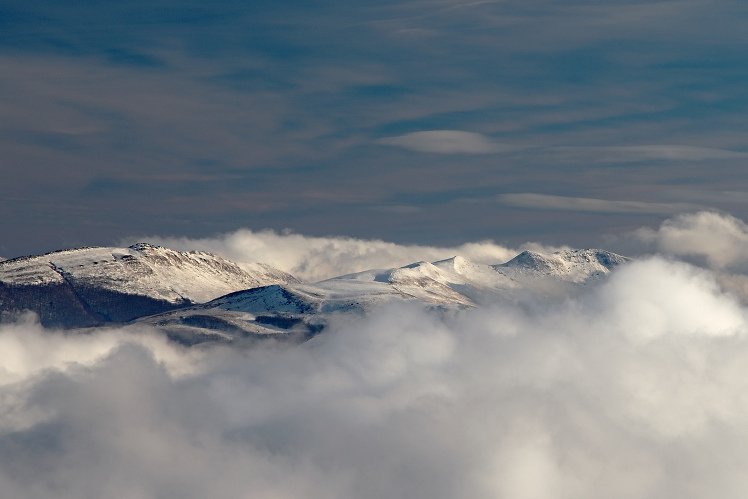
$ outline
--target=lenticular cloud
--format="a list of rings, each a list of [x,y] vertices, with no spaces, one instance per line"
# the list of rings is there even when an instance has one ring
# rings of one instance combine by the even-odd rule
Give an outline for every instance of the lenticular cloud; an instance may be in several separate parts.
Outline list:
[[[619,270],[600,287],[562,303],[532,298],[511,306],[499,304],[446,317],[408,303],[392,304],[357,322],[342,318],[327,331],[301,346],[270,345],[248,350],[225,347],[185,348],[171,344],[145,329],[103,330],[79,337],[45,330],[29,319],[0,329],[4,371],[0,385],[0,496],[20,499],[49,497],[176,498],[373,498],[392,497],[529,498],[743,497],[748,485],[743,463],[748,462],[748,320],[745,306],[720,289],[711,271],[660,259],[642,259]]]

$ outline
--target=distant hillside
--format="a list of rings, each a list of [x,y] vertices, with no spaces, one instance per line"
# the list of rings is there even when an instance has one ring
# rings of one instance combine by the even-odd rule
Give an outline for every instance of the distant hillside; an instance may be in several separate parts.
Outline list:
[[[235,291],[278,283],[297,283],[296,278],[264,264],[254,264],[251,271],[244,270],[234,263],[210,253],[198,252],[178,252],[166,248],[140,243],[127,248],[93,247],[58,251],[39,256],[22,257],[0,262],[0,312],[15,312],[26,310],[36,312],[45,326],[71,328],[130,321],[136,318],[207,301]]]
[[[362,316],[374,308],[394,300],[417,301],[446,311],[470,308],[498,301],[515,303],[519,295],[530,293],[542,297],[564,296],[580,290],[582,286],[598,282],[618,266],[627,262],[628,258],[601,250],[573,250],[546,255],[524,252],[505,264],[492,266],[476,264],[460,256],[432,263],[419,262],[399,268],[372,270],[342,276],[312,284],[277,284],[234,292],[204,304],[186,307],[139,319],[139,323],[148,324],[163,331],[173,339],[188,344],[210,341],[233,341],[245,338],[273,337],[279,339],[304,339],[321,331],[332,317],[342,314]]]

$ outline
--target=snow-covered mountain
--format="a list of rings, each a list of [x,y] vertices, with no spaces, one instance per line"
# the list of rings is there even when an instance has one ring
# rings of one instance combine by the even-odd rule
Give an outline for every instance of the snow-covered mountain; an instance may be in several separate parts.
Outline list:
[[[381,293],[386,289],[406,298],[411,298],[435,305],[477,306],[487,297],[511,297],[518,291],[532,286],[534,293],[545,289],[546,294],[555,292],[562,288],[567,293],[570,285],[582,285],[599,279],[621,264],[627,262],[628,258],[607,251],[590,249],[586,250],[569,250],[547,255],[525,251],[506,263],[492,266],[477,264],[459,256],[431,263],[420,262],[393,269],[367,271],[343,276],[316,283],[317,287],[336,293],[369,295],[376,292]]]
[[[264,264],[250,264],[247,271],[232,262],[212,254],[201,252],[178,252],[166,248],[140,243],[127,248],[97,247],[58,251],[43,255],[17,258],[0,262],[0,311],[16,311],[28,309],[38,313],[43,325],[65,327],[84,327],[110,322],[122,322],[172,309],[208,301],[234,291],[280,283],[299,283],[294,277]]]
[[[138,321],[162,329],[173,338],[186,343],[192,343],[220,339],[230,340],[238,338],[277,337],[306,338],[321,330],[332,315],[344,313],[361,315],[375,307],[395,299],[414,300],[445,309],[471,308],[493,300],[515,300],[520,293],[530,292],[548,295],[567,294],[584,285],[598,281],[617,266],[628,261],[625,257],[601,250],[574,250],[547,255],[525,252],[504,264],[492,266],[477,264],[459,256],[433,263],[419,262],[399,268],[372,270],[342,276],[312,284],[278,284],[235,292],[206,303],[143,318]]]
[[[595,249],[586,249],[584,250],[567,250],[545,255],[536,252],[526,251],[521,253],[507,263],[493,266],[496,271],[516,281],[526,280],[527,278],[550,277],[563,281],[581,284],[590,280],[598,279],[607,274],[617,266],[630,261],[630,259],[607,251]]]
[[[598,281],[629,259],[603,250],[569,250],[547,255],[525,251],[508,262],[492,266],[473,263],[459,256],[435,262],[419,262],[397,268],[371,270],[345,275],[311,284],[301,282],[289,274],[260,263],[238,265],[213,254],[201,252],[179,252],[161,247],[140,243],[127,248],[95,247],[59,251],[43,255],[0,261],[0,312],[16,312],[26,309],[36,312],[45,326],[76,328],[134,321],[156,327],[174,339],[186,343],[244,338],[306,338],[322,330],[334,314],[364,315],[373,308],[393,300],[413,300],[446,310],[470,308],[498,300],[514,302],[524,294],[566,296],[585,285]]]

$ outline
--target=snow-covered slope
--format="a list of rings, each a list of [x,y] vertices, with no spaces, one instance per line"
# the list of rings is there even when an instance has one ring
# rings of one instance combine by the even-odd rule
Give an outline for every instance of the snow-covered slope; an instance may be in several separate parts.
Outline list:
[[[516,292],[531,286],[535,292],[544,287],[549,294],[559,289],[552,283],[581,285],[600,279],[618,265],[627,262],[628,258],[604,250],[589,249],[563,251],[547,255],[526,251],[506,263],[492,266],[473,263],[460,256],[436,262],[418,262],[400,268],[368,271],[343,276],[320,282],[315,286],[331,291],[344,291],[350,294],[369,294],[377,290],[388,290],[407,298],[413,298],[427,303],[447,305],[472,306],[489,298],[511,297]]]
[[[29,309],[38,313],[44,325],[72,328],[135,321],[155,326],[173,338],[186,343],[196,343],[208,340],[269,337],[308,337],[319,332],[334,314],[363,315],[373,308],[392,300],[412,300],[449,310],[468,308],[498,300],[515,301],[524,294],[565,296],[585,285],[599,280],[629,259],[603,250],[570,250],[547,255],[525,251],[507,263],[491,266],[473,263],[459,256],[435,262],[418,262],[398,268],[371,270],[342,276],[312,284],[303,284],[288,274],[263,264],[236,264],[212,254],[200,252],[183,253],[141,242],[128,248],[82,248],[55,252],[44,255],[0,261],[0,312]]]
[[[290,339],[305,339],[322,330],[332,314],[352,314],[360,316],[372,308],[390,300],[408,298],[385,283],[367,283],[361,285],[325,286],[324,282],[316,285],[300,284],[278,284],[235,292],[204,304],[192,306],[139,319],[138,323],[148,324],[162,330],[171,338],[184,343],[191,344],[207,341],[267,337]]]
[[[496,271],[514,280],[523,280],[541,277],[551,277],[563,281],[576,283],[580,284],[590,280],[596,280],[607,274],[619,265],[630,261],[630,259],[614,253],[597,249],[586,249],[582,250],[566,250],[547,255],[529,251],[522,252],[510,261],[500,265],[492,266]]]
[[[585,284],[599,280],[617,266],[629,260],[625,257],[601,250],[575,250],[546,255],[527,252],[504,264],[493,266],[476,264],[458,256],[433,263],[419,262],[399,268],[372,270],[346,275],[312,284],[280,284],[235,292],[206,303],[140,319],[140,321],[163,329],[172,337],[188,344],[221,338],[234,339],[238,337],[265,336],[281,337],[285,334],[304,338],[321,330],[333,314],[350,313],[360,315],[385,302],[396,299],[415,300],[434,306],[449,309],[470,308],[486,302],[501,300],[514,301],[519,294],[529,292],[546,296],[565,294]]]
[[[140,243],[127,248],[95,247],[59,251],[40,256],[24,257],[0,262],[0,311],[29,309],[39,314],[43,324],[67,327],[83,327],[106,322],[120,322],[195,303],[201,303],[235,291],[278,283],[297,283],[298,281],[290,275],[263,264],[253,264],[249,271],[223,258],[204,252],[178,252],[166,248]]]
[[[343,276],[320,282],[315,285],[333,295],[354,295],[359,294],[364,296],[382,294],[417,300],[436,305],[473,306],[468,288],[487,288],[491,285],[497,285],[497,281],[509,281],[498,274],[491,267],[473,264],[461,257],[455,257],[451,259],[433,263],[419,262],[399,268],[367,271]],[[453,267],[456,260],[458,267],[464,267],[462,273]]]

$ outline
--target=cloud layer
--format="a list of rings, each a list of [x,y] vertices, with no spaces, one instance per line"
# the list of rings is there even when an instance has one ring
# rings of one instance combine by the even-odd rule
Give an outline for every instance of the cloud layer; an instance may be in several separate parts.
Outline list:
[[[144,330],[108,330],[77,337],[43,329],[29,321],[0,327],[0,354],[5,371],[0,384],[0,495],[21,499],[45,497],[180,498],[280,497],[284,498],[483,497],[541,498],[742,497],[748,484],[742,464],[748,459],[748,438],[743,428],[748,414],[748,309],[720,290],[712,273],[689,265],[655,258],[638,261],[619,270],[602,286],[566,303],[547,304],[529,298],[521,307],[500,305],[445,318],[406,304],[394,304],[355,324],[342,319],[328,332],[298,347],[269,346],[251,350],[220,348],[186,349],[166,343]]]
[[[664,221],[658,229],[642,228],[636,231],[635,235],[648,249],[683,258],[691,258],[698,263],[705,263],[715,269],[738,270],[744,272],[748,270],[748,227],[743,221],[728,214],[705,211],[681,215]]]
[[[441,247],[397,244],[391,242],[343,237],[316,237],[288,232],[258,231],[243,229],[215,237],[200,239],[145,236],[123,240],[120,244],[127,245],[144,241],[183,251],[192,250],[209,251],[238,262],[255,262],[266,263],[306,280],[314,281],[369,269],[398,267],[419,261],[435,261],[459,255],[477,263],[490,264],[504,263],[522,251],[554,252],[564,248],[528,242],[513,248],[500,245],[490,240],[473,242],[451,247]],[[748,272],[748,226],[741,220],[728,214],[711,211],[698,211],[672,216],[656,228],[643,227],[629,232],[622,236],[607,237],[612,249],[626,255],[633,256],[656,253],[680,259],[718,271],[724,276],[731,271],[736,277]],[[671,213],[685,207],[695,208],[699,205],[676,203],[656,203],[563,197],[527,193],[500,195],[497,201],[521,208],[596,212],[601,213]]]

